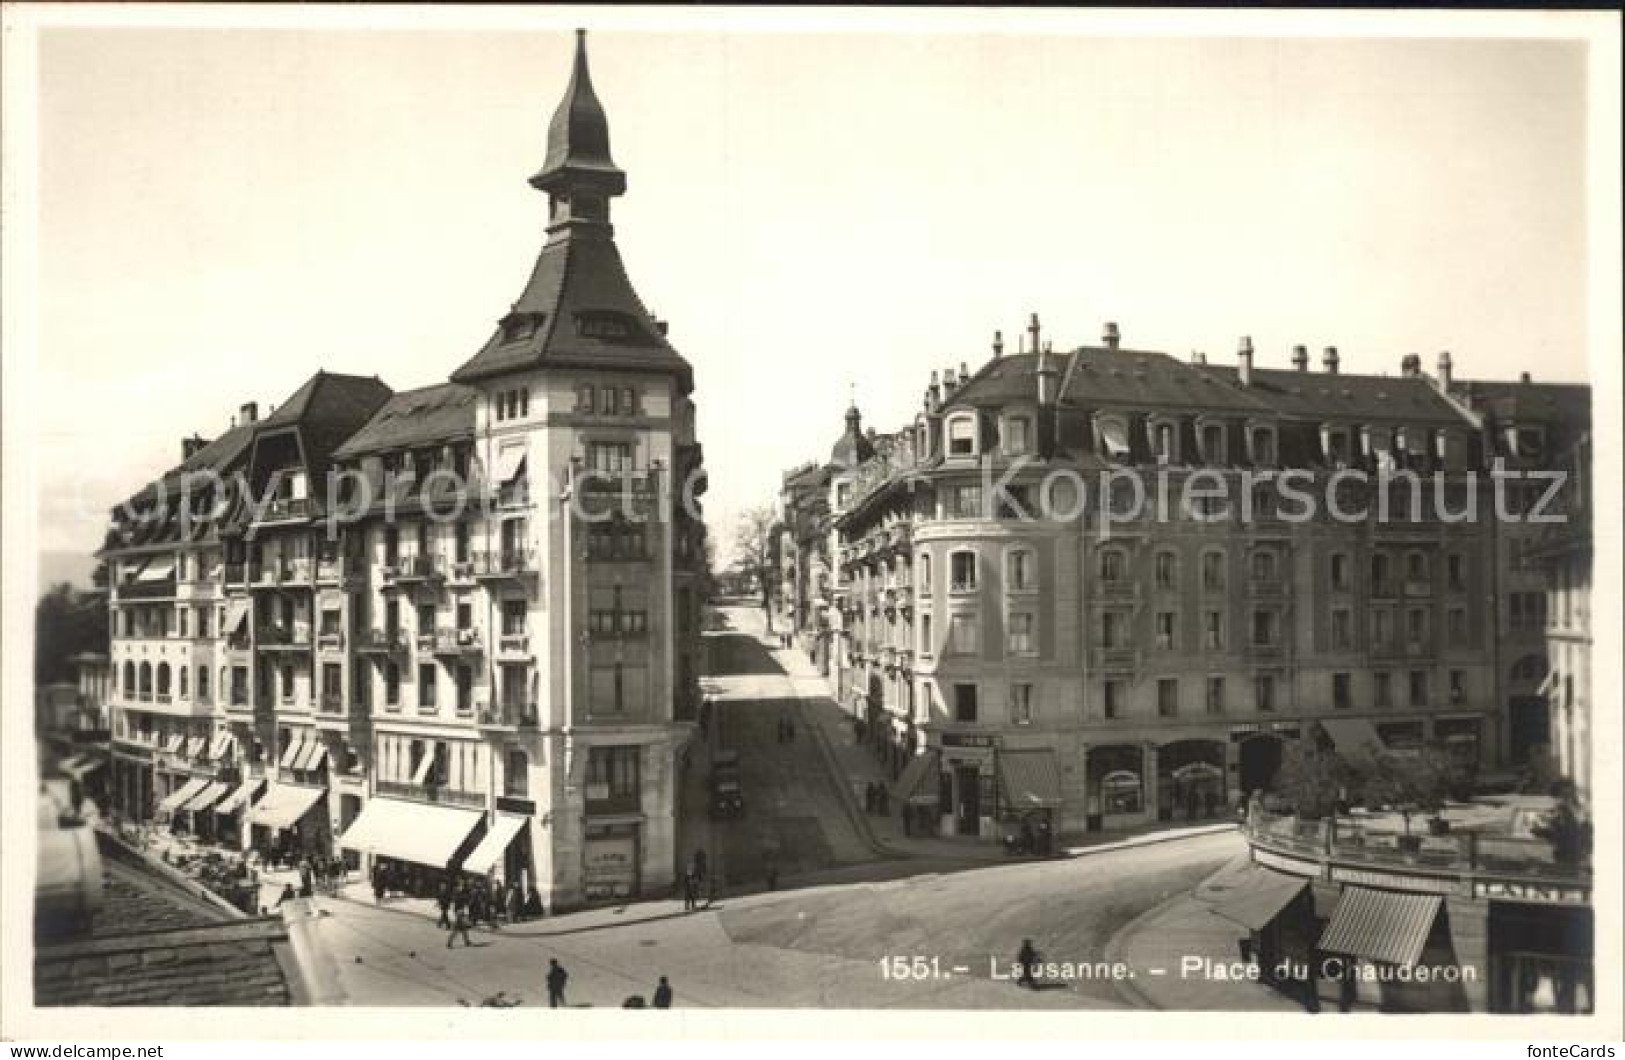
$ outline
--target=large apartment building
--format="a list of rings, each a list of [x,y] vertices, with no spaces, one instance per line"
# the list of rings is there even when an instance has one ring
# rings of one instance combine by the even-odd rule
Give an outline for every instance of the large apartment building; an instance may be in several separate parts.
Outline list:
[[[1545,673],[1540,628],[1521,611],[1537,606],[1539,572],[1516,557],[1527,524],[1495,517],[1489,472],[1543,469],[1590,416],[1586,387],[1454,382],[1448,353],[1431,376],[1408,354],[1394,376],[1345,374],[1330,347],[1317,371],[1299,346],[1288,369],[1258,366],[1249,340],[1229,366],[1124,348],[1113,324],[1099,344],[1054,354],[1033,321],[1021,352],[1007,355],[996,338],[993,357],[974,375],[963,365],[933,373],[914,421],[849,467],[833,460],[823,476],[836,539],[836,572],[823,599],[808,602],[806,635],[831,643],[838,694],[893,765],[901,794],[943,833],[994,836],[1012,815],[1037,814],[1064,831],[1128,828],[1159,819],[1216,816],[1275,778],[1287,740],[1310,738],[1348,749],[1442,744],[1479,775],[1507,774],[1546,744],[1546,731],[1518,706]],[[1546,484],[1513,482],[1506,491],[1515,514],[1531,511]],[[1477,483],[1477,517],[1455,519]],[[1281,485],[1316,498],[1310,510]],[[1419,494],[1398,473],[1418,475]]]
[[[689,366],[632,289],[613,238],[609,202],[626,190],[578,35],[572,77],[549,127],[545,162],[530,182],[550,203],[545,243],[529,279],[486,343],[442,384],[396,393],[379,380],[320,372],[265,418],[250,404],[219,439],[184,442],[184,461],[118,509],[103,553],[112,567],[114,787],[118,812],[141,819],[161,814],[234,844],[344,852],[355,865],[386,858],[426,884],[450,866],[536,887],[551,908],[661,891],[675,878],[678,764],[697,713],[704,529],[694,499],[705,490]]]

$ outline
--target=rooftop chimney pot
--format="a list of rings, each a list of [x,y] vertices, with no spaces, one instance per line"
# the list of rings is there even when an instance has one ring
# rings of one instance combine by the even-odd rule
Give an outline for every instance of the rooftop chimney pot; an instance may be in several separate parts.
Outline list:
[[[1329,346],[1324,348],[1323,357],[1323,366],[1326,373],[1334,375],[1338,374],[1340,361],[1338,351],[1335,346]]]
[[[1240,339],[1238,351],[1238,378],[1240,383],[1245,386],[1251,384],[1251,376],[1253,364],[1253,345],[1250,336],[1244,336]]]
[[[1119,348],[1120,338],[1120,334],[1118,326],[1115,322],[1108,322],[1104,325],[1103,334],[1103,343],[1107,349],[1115,349]]]
[[[1402,359],[1402,375],[1406,378],[1416,378],[1420,376],[1421,368],[1421,358],[1417,353],[1406,354]]]
[[[1002,331],[995,330],[992,346],[992,351],[995,359],[1002,356],[1004,345],[1003,347]]]
[[[240,415],[242,423],[247,424],[253,423],[257,421],[258,408],[257,402],[250,401],[243,404],[240,408]]]
[[[1296,345],[1293,347],[1292,362],[1295,369],[1301,372],[1308,370],[1309,359],[1306,345]]]
[[[1450,354],[1448,350],[1439,352],[1437,360],[1437,374],[1439,387],[1446,390],[1452,385],[1453,366]]]

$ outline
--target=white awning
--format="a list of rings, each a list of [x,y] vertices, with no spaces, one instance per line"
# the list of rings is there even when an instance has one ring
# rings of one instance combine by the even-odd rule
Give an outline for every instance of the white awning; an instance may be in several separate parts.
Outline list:
[[[464,871],[476,874],[486,874],[500,862],[507,848],[526,826],[529,818],[500,812],[495,822],[465,861],[463,867]]]
[[[297,823],[326,794],[323,788],[279,784],[272,787],[263,799],[253,807],[250,817],[251,823],[265,826],[274,829],[286,829]]]
[[[241,783],[215,806],[215,812],[223,814],[233,813],[250,802],[263,784],[263,780],[255,778]]]
[[[136,575],[135,582],[154,582],[166,580],[173,578],[175,563],[172,556],[159,556],[154,558]]]
[[[192,736],[187,739],[185,753],[187,758],[197,758],[203,751],[206,737],[201,736]]]
[[[208,783],[207,779],[194,777],[190,779],[159,802],[157,809],[158,813],[172,812],[198,794]]]
[[[280,761],[280,766],[284,768],[292,768],[304,752],[306,740],[303,734],[296,734],[285,749]]]
[[[418,786],[422,786],[426,783],[428,775],[433,765],[434,757],[432,753],[426,752],[423,756],[413,774],[411,783]]]
[[[209,757],[215,760],[223,760],[235,744],[235,737],[228,732],[216,733],[210,748]]]
[[[476,810],[376,797],[367,802],[360,815],[339,841],[343,847],[441,868],[448,866],[478,826],[482,823],[484,815]]]
[[[176,808],[188,812],[197,812],[206,810],[213,806],[230,790],[227,784],[220,782],[209,782],[194,796]]]
[[[237,631],[243,626],[249,614],[250,604],[249,600],[237,599],[228,602],[224,628],[222,632],[228,635]]]
[[[525,461],[527,450],[523,445],[513,445],[498,450],[494,463],[492,481],[498,484],[505,484],[516,478]]]
[[[163,750],[167,753],[179,753],[183,748],[186,738],[184,734],[174,733],[169,736],[164,745]]]

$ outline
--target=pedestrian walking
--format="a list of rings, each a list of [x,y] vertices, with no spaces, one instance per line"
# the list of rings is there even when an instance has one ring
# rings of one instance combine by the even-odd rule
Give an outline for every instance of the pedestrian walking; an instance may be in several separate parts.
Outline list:
[[[311,897],[314,892],[314,875],[310,859],[308,857],[301,859],[299,865],[300,891],[300,897]]]
[[[441,884],[436,896],[436,903],[439,910],[438,927],[449,930],[451,926],[450,913],[452,902],[452,886],[449,880],[444,880]]]
[[[517,923],[523,918],[524,910],[524,893],[518,881],[513,881],[509,887],[507,897],[507,910],[510,923]]]
[[[672,997],[672,991],[666,976],[662,975],[653,994],[652,1002],[655,1009],[666,1009],[671,1007]]]
[[[386,890],[385,874],[381,866],[375,864],[372,874],[372,888],[375,898],[375,904],[381,905],[384,899]]]
[[[477,882],[470,888],[468,907],[470,925],[475,926],[488,919],[487,901],[488,893],[482,883]]]
[[[493,928],[498,928],[501,920],[505,916],[506,910],[505,893],[499,880],[493,877],[488,884],[488,905],[490,922]]]
[[[452,917],[446,945],[448,949],[453,947],[455,941],[460,934],[466,947],[472,947],[467,902],[454,899],[452,909]]]
[[[698,882],[693,872],[686,873],[683,880],[684,892],[684,912],[693,911],[697,908],[698,900]]]
[[[1018,964],[1020,968],[1019,985],[1036,990],[1037,986],[1034,974],[1039,961],[1039,955],[1030,938],[1024,938],[1016,958]]]
[[[526,898],[525,913],[527,917],[539,918],[545,915],[545,908],[538,888],[533,883]]]
[[[568,973],[558,962],[556,958],[550,958],[546,982],[548,992],[549,1006],[555,1008],[566,1006],[565,990],[568,977]]]
[[[703,881],[707,878],[708,860],[704,848],[697,848],[692,857],[693,871],[699,880]]]

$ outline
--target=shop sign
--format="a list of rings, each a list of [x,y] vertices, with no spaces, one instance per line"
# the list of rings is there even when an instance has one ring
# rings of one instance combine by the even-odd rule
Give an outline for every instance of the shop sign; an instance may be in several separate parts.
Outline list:
[[[1255,847],[1253,851],[1253,859],[1256,864],[1275,869],[1291,874],[1303,876],[1320,876],[1320,868],[1318,863],[1283,856]]]
[[[1331,871],[1331,880],[1341,883],[1372,887],[1445,895],[1460,893],[1463,888],[1457,881],[1435,877],[1415,876],[1385,873],[1334,866]]]
[[[1473,892],[1474,898],[1535,904],[1588,906],[1590,902],[1590,889],[1535,881],[1496,880],[1481,880],[1474,882]]]

